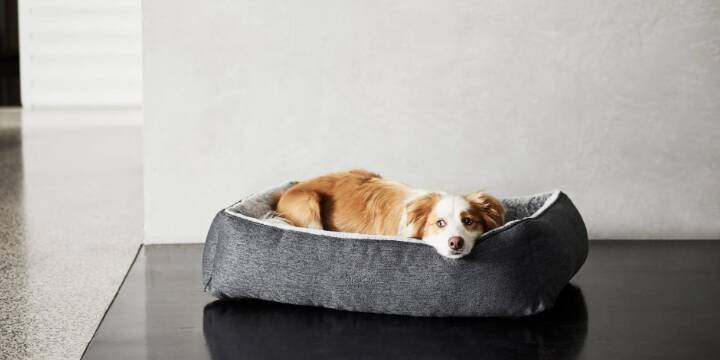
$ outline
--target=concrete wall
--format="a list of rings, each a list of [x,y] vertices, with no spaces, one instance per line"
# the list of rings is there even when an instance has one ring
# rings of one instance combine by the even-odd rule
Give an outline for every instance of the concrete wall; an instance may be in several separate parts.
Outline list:
[[[518,1],[392,1],[270,0],[195,2],[184,0],[152,0],[144,2],[145,186],[147,242],[200,242],[215,211],[247,194],[288,179],[300,179],[339,169],[362,166],[419,187],[463,193],[483,188],[503,197],[560,188],[568,193],[584,215],[592,238],[720,238],[720,31],[719,1]]]

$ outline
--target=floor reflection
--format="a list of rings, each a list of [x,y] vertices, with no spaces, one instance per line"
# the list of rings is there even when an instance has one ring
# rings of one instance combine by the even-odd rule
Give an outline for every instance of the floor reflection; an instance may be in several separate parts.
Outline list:
[[[204,332],[208,348],[213,359],[301,357],[306,358],[426,358],[430,359],[479,357],[485,359],[575,359],[582,350],[588,332],[588,315],[583,294],[579,288],[569,285],[561,293],[554,308],[534,317],[518,319],[455,318],[419,318],[346,312],[309,307],[302,307],[259,301],[215,301],[204,308]]]

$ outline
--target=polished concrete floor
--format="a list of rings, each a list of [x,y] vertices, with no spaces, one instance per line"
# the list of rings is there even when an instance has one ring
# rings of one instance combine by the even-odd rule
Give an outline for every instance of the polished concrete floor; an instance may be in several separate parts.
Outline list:
[[[419,318],[356,313],[255,301],[215,301],[201,290],[201,245],[150,245],[143,248],[85,354],[84,359],[280,359],[357,358],[428,359],[451,358],[524,359],[720,359],[720,344],[717,340],[720,316],[720,241],[596,241],[591,243],[590,255],[585,265],[560,296],[555,308],[537,316],[523,319],[440,318]]]
[[[114,296],[142,241],[142,176],[141,113],[136,110],[95,111],[25,110],[0,108],[0,359],[79,359]]]

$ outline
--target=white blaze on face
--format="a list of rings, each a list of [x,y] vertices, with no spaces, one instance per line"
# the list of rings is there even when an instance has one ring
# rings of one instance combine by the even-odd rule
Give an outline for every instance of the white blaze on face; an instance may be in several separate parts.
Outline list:
[[[474,246],[476,240],[482,233],[482,228],[477,226],[467,226],[462,222],[463,217],[462,214],[470,210],[471,206],[465,198],[459,196],[447,195],[443,195],[432,210],[427,222],[423,240],[436,248],[439,254],[452,258],[458,258],[468,254]],[[464,240],[461,248],[457,250],[450,249],[449,240],[456,235]],[[438,220],[444,220],[444,226],[438,226]]]

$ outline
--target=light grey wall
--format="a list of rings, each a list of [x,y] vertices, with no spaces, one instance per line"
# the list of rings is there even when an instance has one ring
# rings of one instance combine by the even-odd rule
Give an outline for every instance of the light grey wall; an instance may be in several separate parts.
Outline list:
[[[140,107],[142,99],[142,77],[141,0],[66,0],[62,1],[32,0],[22,0],[18,2],[21,84],[21,100],[24,107],[57,108]]]
[[[583,213],[593,238],[720,238],[720,1],[581,0],[577,1],[394,1],[268,0],[196,2],[184,0],[144,1],[144,29],[146,242],[201,242],[214,212],[249,193],[289,179],[300,179],[339,169],[365,167],[416,186],[462,193],[482,188],[504,197],[560,188],[568,193]]]

